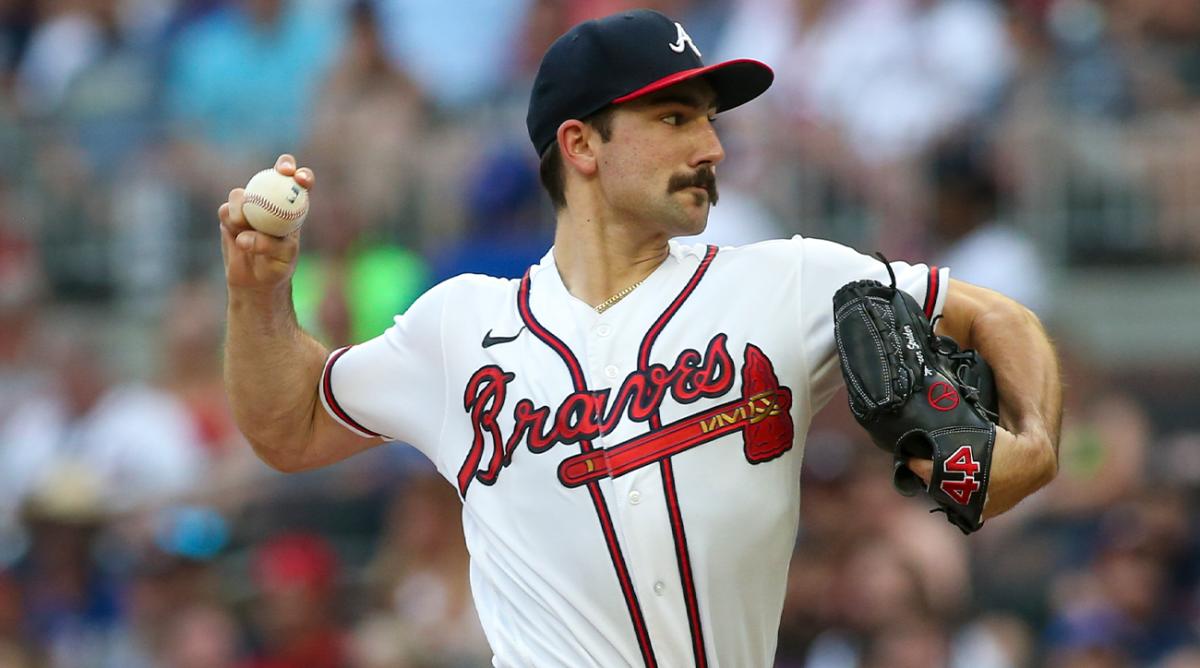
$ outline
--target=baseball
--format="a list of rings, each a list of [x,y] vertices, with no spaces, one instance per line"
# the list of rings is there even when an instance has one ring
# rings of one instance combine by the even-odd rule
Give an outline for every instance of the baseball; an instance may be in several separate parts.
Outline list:
[[[250,226],[259,231],[278,237],[286,236],[301,226],[309,210],[309,202],[307,190],[296,182],[292,177],[286,176],[272,168],[260,171],[252,177],[245,187],[245,196],[243,206],[243,213]]]

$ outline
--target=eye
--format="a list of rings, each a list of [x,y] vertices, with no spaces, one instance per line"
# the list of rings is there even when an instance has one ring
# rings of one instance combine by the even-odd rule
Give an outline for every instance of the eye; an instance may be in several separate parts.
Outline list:
[[[681,115],[677,113],[671,113],[663,116],[661,120],[669,125],[676,126],[680,124],[681,120]]]

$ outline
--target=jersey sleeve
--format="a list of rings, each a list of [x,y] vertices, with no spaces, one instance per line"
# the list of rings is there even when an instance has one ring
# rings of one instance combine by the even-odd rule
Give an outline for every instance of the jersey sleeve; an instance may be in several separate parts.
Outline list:
[[[825,405],[843,382],[835,346],[832,301],[834,293],[849,281],[872,279],[887,285],[892,282],[882,261],[840,244],[820,239],[797,238],[802,247],[800,326],[806,359],[810,374],[811,410],[815,412]],[[949,280],[949,269],[923,264],[912,264],[897,261],[890,263],[896,277],[898,287],[911,295],[924,307],[925,315],[931,319],[941,313]]]
[[[394,324],[378,336],[363,343],[333,351],[327,359],[320,383],[319,394],[326,411],[339,423],[361,437],[402,441],[411,444],[436,463],[436,450],[446,411],[445,357],[443,323],[450,286],[444,282],[425,293],[402,315],[395,317]]]

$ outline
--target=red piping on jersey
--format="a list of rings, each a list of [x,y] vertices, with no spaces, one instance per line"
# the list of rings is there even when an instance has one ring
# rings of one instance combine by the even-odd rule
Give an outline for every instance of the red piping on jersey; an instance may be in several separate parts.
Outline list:
[[[590,482],[587,486],[594,505],[630,616],[646,668],[656,668],[657,664],[643,615],[602,493],[597,482]],[[518,309],[522,319],[532,334],[556,352],[566,365],[576,392],[587,392],[587,385],[579,362],[569,348],[551,332],[541,325],[534,316],[529,304],[530,276],[528,270],[521,282],[518,294]],[[592,451],[591,440],[581,440],[580,447],[583,452]]]
[[[332,353],[324,369],[321,384],[321,389],[327,404],[337,417],[354,428],[373,437],[379,437],[382,435],[363,426],[352,418],[340,405],[334,396],[331,385],[332,368],[338,359],[353,346],[346,346]]]
[[[939,268],[935,265],[931,265],[927,285],[926,297],[924,307],[924,313],[927,318],[932,319],[934,315],[939,289]]]
[[[677,559],[687,612],[696,668],[706,668],[707,664],[704,639],[695,584],[679,502],[670,457],[659,462],[665,498],[667,503]],[[705,274],[718,251],[717,246],[709,245],[704,257],[688,283],[648,331],[639,349],[638,368],[642,370],[648,369],[651,349],[658,336],[691,294]],[[657,430],[663,427],[657,409],[650,419],[651,430]]]

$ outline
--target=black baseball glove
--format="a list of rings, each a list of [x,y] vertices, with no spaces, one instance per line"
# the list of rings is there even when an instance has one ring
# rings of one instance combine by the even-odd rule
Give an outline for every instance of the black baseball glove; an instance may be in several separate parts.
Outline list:
[[[998,412],[995,385],[990,367],[975,350],[961,350],[953,339],[934,334],[932,325],[912,296],[897,288],[890,265],[891,287],[869,279],[846,284],[834,295],[835,337],[852,413],[879,447],[894,454],[894,484],[902,494],[910,496],[925,490],[954,525],[967,534],[982,527],[982,512],[987,493]],[[934,472],[928,487],[904,462],[909,457],[932,459]]]

